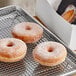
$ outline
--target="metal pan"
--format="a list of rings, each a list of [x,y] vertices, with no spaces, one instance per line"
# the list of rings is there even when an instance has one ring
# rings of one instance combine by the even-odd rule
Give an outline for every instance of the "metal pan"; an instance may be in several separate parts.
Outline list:
[[[76,71],[76,55],[74,54],[73,53],[70,49],[66,47],[66,45],[51,32],[43,26],[31,16],[28,13],[21,9],[16,6],[10,6],[2,8],[0,10],[0,38],[12,37],[11,32],[12,28],[16,25],[15,24],[22,22],[26,21],[24,22],[26,22],[30,21],[28,22],[33,22],[37,23],[44,29],[44,33],[42,39],[35,43],[31,44],[27,44],[28,47],[28,51],[26,57],[22,60],[18,62],[12,63],[6,63],[0,62],[0,76],[56,76],[67,75],[69,72],[69,75],[72,71]],[[64,44],[67,49],[68,53],[68,55],[66,59],[63,63],[53,67],[47,67],[43,66],[38,63],[36,63],[33,59],[32,55],[32,51],[36,45],[42,42],[44,42],[45,41],[54,41],[59,42],[63,44]]]

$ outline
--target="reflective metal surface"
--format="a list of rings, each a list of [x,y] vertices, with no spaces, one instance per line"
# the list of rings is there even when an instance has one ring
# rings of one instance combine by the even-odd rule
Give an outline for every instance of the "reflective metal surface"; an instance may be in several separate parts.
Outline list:
[[[44,33],[42,39],[35,43],[31,44],[27,44],[28,48],[26,57],[22,60],[18,62],[12,63],[6,63],[0,62],[0,76],[60,76],[68,73],[76,69],[76,56],[74,56],[74,55],[67,47],[68,55],[66,59],[62,64],[52,67],[47,67],[43,66],[38,63],[35,62],[32,56],[32,52],[35,46],[40,43],[46,41],[59,41],[52,35],[54,34],[52,34],[48,31],[47,30],[47,29],[43,27],[44,31]],[[35,22],[37,23],[34,19],[21,9],[18,8],[14,6],[9,6],[11,7],[5,7],[7,8],[0,9],[0,38],[12,37],[11,31],[12,29],[15,25],[15,24],[26,21],[27,23],[27,21],[31,22]]]

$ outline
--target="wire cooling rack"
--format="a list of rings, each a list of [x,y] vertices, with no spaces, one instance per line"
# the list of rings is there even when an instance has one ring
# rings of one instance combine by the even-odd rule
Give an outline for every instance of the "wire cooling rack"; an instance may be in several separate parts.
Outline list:
[[[75,70],[76,68],[76,58],[72,52],[67,47],[68,55],[66,59],[63,63],[56,66],[50,67],[46,67],[41,65],[33,60],[32,53],[32,52],[36,45],[42,42],[47,41],[57,41],[59,42],[51,33],[46,30],[47,29],[43,27],[44,31],[43,37],[38,42],[31,44],[27,44],[28,48],[26,57],[22,60],[18,62],[12,63],[6,63],[0,62],[0,76],[60,76],[68,73]],[[10,7],[2,8],[0,11],[0,38],[12,37],[11,32],[12,28],[16,25],[15,24],[22,22],[25,22],[23,21],[27,22],[30,21],[28,22],[33,22],[37,23],[34,19],[30,18],[32,17],[30,16],[25,12],[21,9],[20,9],[15,6],[8,6]]]

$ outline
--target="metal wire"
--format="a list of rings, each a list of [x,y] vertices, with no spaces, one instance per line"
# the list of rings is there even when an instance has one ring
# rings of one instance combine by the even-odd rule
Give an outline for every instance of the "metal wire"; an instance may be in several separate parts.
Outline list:
[[[54,41],[54,39],[52,39],[51,34],[47,33],[46,32],[45,30],[42,38],[42,39],[37,42],[33,44],[27,44],[28,48],[28,51],[26,57],[22,60],[18,62],[12,63],[6,63],[0,62],[0,76],[58,76],[66,73],[75,69],[76,69],[76,63],[72,61],[73,58],[76,62],[76,59],[69,53],[66,59],[63,63],[53,67],[46,67],[42,66],[38,63],[34,61],[32,56],[32,52],[35,46],[40,43],[46,41]],[[11,37],[12,37],[11,32],[12,28],[16,25],[15,24],[25,21],[29,21],[31,19],[29,19],[30,17],[27,18],[21,15],[20,16],[20,12],[17,12],[19,11],[15,9],[15,11],[12,11],[12,12],[8,14],[6,12],[6,15],[1,16],[2,18],[0,21],[0,38]],[[9,8],[6,10],[9,11]],[[14,10],[14,8],[10,8],[12,9]],[[28,16],[27,13],[26,16]],[[7,16],[7,17],[4,16],[8,15]],[[3,10],[5,10],[4,8]]]

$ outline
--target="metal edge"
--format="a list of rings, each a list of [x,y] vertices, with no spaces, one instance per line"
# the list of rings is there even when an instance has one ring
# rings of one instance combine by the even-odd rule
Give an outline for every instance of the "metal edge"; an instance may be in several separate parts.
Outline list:
[[[57,40],[60,42],[68,49],[69,53],[71,53],[73,57],[74,56],[76,59],[76,55],[71,51],[72,50],[68,48],[66,44],[63,44],[65,43],[58,38],[58,37],[45,27],[38,21],[33,17],[26,11],[18,6],[14,5],[11,5],[6,7],[0,8],[0,11],[5,9],[13,7],[17,10],[21,12],[23,14],[27,13],[26,14],[28,15],[35,21],[43,28],[48,32]],[[66,76],[74,72],[72,70],[71,72],[64,74],[61,76]],[[74,71],[75,73],[76,71],[76,70]]]
[[[5,9],[12,8],[12,7],[16,9],[16,6],[14,5],[10,5],[5,7],[0,8],[0,11]]]
[[[16,7],[13,5],[9,5],[11,6],[8,6],[0,8],[0,17],[8,14],[11,13],[16,10]]]
[[[9,5],[11,6],[8,6],[0,8],[0,11],[6,9],[11,8],[12,7],[16,9],[22,13],[22,11],[24,15],[26,13],[28,15],[35,21],[43,28],[51,34],[59,41],[65,45],[63,41],[61,40],[53,33],[48,29],[41,24],[40,22],[30,15],[27,11],[23,9],[18,6],[14,5]]]
[[[14,8],[14,9],[19,11],[22,15],[25,15],[25,13],[29,16],[36,22],[44,29],[54,37],[56,41],[58,41],[64,45],[69,51],[69,53],[71,53],[76,59],[76,54],[73,52],[72,51],[66,44],[53,33],[47,28],[44,26],[37,20],[32,16],[25,10],[24,9],[19,7],[20,6],[13,5],[9,5],[11,6],[5,6],[7,7],[0,8],[0,11],[8,8]]]
[[[25,10],[19,7],[20,6],[13,5],[9,5],[11,6],[5,6],[7,7],[0,8],[0,11],[8,8],[14,8],[14,9],[19,11],[19,12],[23,14],[21,15],[25,15],[25,13],[29,16],[36,22],[49,33],[57,40],[61,43],[69,50],[71,50],[69,52],[74,56],[75,56],[76,59],[76,54],[72,52],[72,50],[60,39],[53,33],[48,29],[44,26],[37,20],[32,16]]]
[[[64,42],[57,37],[57,36],[44,26],[37,20],[32,16],[25,10],[19,7],[20,6],[15,6],[17,10],[18,10],[23,14],[27,13],[26,14],[28,15],[35,21],[43,28],[48,32],[55,38],[57,39],[55,40],[57,40],[63,44],[68,50],[71,50],[70,53],[74,55],[76,59],[76,54],[72,52],[72,51]]]
[[[64,42],[57,37],[57,36],[44,26],[37,20],[33,17],[25,10],[21,8],[18,6],[16,6],[17,10],[19,10],[22,14],[22,11],[24,15],[26,13],[28,15],[35,21],[43,28],[51,34],[58,40],[62,43],[64,44]]]
[[[62,76],[72,76],[74,73],[76,76],[76,70],[74,70],[65,74],[59,75]]]

